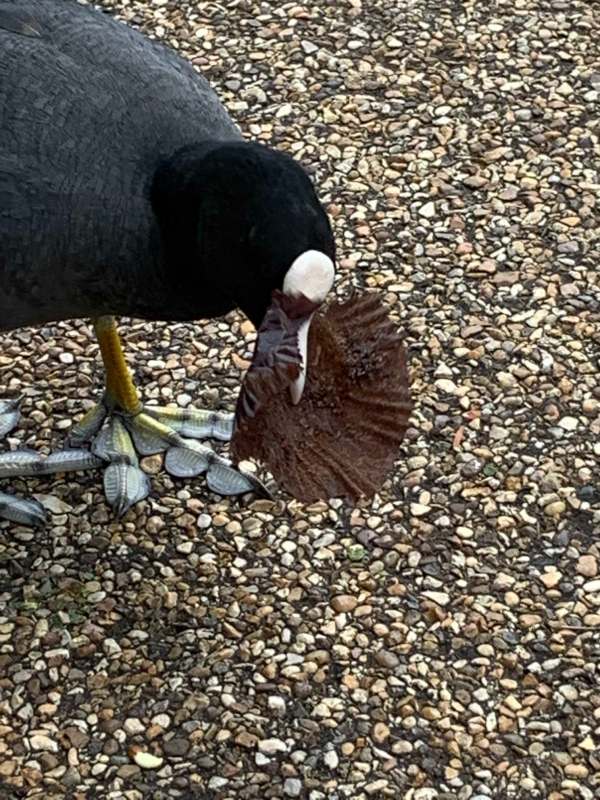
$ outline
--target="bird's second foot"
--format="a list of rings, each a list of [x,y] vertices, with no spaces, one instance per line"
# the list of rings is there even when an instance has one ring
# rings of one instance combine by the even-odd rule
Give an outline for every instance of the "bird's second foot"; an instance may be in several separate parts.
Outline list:
[[[23,449],[14,451],[8,451],[0,454],[0,478],[49,475],[64,472],[84,470],[97,467],[103,463],[101,459],[84,449],[73,449],[58,451],[48,456],[43,455],[32,450]],[[31,527],[42,526],[46,521],[46,511],[38,501],[30,498],[24,499],[8,493],[0,492],[0,519],[6,519],[15,523]],[[0,400],[0,440],[12,431],[20,419],[19,398],[10,400]]]

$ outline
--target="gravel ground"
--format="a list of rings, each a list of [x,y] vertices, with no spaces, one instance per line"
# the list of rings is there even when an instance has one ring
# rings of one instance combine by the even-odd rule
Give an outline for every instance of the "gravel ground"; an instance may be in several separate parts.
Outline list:
[[[336,226],[340,255],[339,291],[344,294],[352,284],[381,290],[407,335],[416,407],[396,469],[374,500],[352,509],[336,501],[306,507],[285,497],[243,505],[210,496],[201,480],[182,483],[157,474],[152,498],[115,523],[105,506],[98,474],[12,483],[21,492],[38,493],[53,512],[51,527],[39,534],[0,523],[0,797],[137,798],[393,798],[454,800],[596,798],[600,792],[600,430],[598,236],[600,51],[598,6],[582,1],[327,0],[319,5],[235,0],[192,2],[107,0],[102,5],[177,47],[208,75],[247,135],[291,151],[312,171]],[[24,393],[24,421],[10,443],[53,447],[102,388],[97,349],[87,325],[74,322],[0,336],[0,380],[7,394]],[[247,322],[235,315],[198,326],[128,324],[124,338],[145,398],[232,409],[254,338]]]

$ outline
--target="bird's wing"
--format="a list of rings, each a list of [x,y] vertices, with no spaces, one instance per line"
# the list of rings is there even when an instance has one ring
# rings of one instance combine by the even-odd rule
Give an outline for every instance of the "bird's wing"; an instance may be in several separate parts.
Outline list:
[[[39,24],[34,17],[27,13],[22,9],[14,6],[14,4],[0,3],[0,31],[3,31],[29,37],[40,37],[43,32]]]
[[[38,286],[38,297],[50,297],[60,275],[65,277],[63,299],[72,288],[76,317],[87,313],[80,303],[76,283],[91,287],[101,274],[105,287],[115,291],[124,272],[141,269],[151,256],[148,232],[153,219],[148,193],[158,164],[181,148],[208,139],[238,139],[240,134],[207,81],[176,53],[108,15],[69,0],[20,0],[16,3],[0,1],[0,164],[4,163],[0,193],[0,317],[0,326],[11,328],[23,323],[14,303],[5,298],[8,288],[24,283],[23,295]],[[29,303],[30,325],[38,320],[38,304]]]

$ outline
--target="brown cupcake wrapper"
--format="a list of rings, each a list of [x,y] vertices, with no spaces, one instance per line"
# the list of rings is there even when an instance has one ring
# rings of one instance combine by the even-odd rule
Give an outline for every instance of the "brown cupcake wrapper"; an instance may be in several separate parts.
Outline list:
[[[343,303],[334,303],[313,316],[309,336],[307,379],[303,396],[298,406],[292,405],[287,388],[299,373],[300,358],[297,347],[297,331],[276,297],[270,319],[264,325],[280,347],[265,354],[267,340],[257,341],[257,355],[245,379],[238,404],[231,454],[238,460],[252,457],[262,461],[278,482],[296,498],[307,502],[330,497],[347,497],[354,500],[375,493],[392,467],[407,426],[411,409],[408,374],[402,341],[383,304],[376,293],[353,297]]]

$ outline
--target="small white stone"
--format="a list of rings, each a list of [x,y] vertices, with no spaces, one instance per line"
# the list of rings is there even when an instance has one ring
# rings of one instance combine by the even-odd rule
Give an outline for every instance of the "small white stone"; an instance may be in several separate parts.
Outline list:
[[[558,425],[562,428],[567,431],[572,431],[576,430],[579,424],[578,420],[576,418],[569,416],[565,416],[559,421]]]
[[[277,738],[269,738],[258,741],[258,748],[260,752],[266,755],[273,755],[279,752],[283,753],[288,751],[287,745],[281,740]]]
[[[337,537],[333,532],[326,532],[314,541],[314,547],[318,548],[322,548],[327,547],[335,542]]]
[[[218,776],[214,776],[209,779],[208,788],[211,790],[218,790],[224,787],[229,783],[228,779]]]
[[[123,728],[128,735],[136,735],[145,733],[146,727],[138,719],[134,718],[127,718],[123,724]]]
[[[119,655],[122,651],[120,645],[112,638],[106,638],[103,643],[103,650],[106,655]]]
[[[331,711],[327,704],[321,702],[315,706],[314,710],[314,714],[319,717],[323,718],[327,718],[331,717]]]
[[[407,464],[409,469],[412,470],[423,469],[429,463],[429,459],[423,456],[415,456],[408,459]]]
[[[434,373],[435,377],[444,378],[452,378],[453,374],[452,370],[444,362],[440,362],[436,368]]]
[[[428,201],[419,208],[418,214],[428,219],[434,217],[436,212],[435,205],[433,201]]]
[[[579,692],[575,686],[568,684],[563,684],[559,689],[560,693],[569,701],[573,701],[577,700],[579,696]]]
[[[562,82],[558,87],[556,91],[562,96],[567,97],[573,94],[573,90],[571,86],[566,82]]]
[[[55,753],[59,751],[59,746],[53,739],[43,734],[36,734],[31,736],[29,740],[32,749]]]
[[[497,372],[497,380],[501,387],[506,388],[510,388],[516,386],[518,381],[511,373],[505,371]]]
[[[441,606],[446,606],[450,601],[450,597],[447,593],[443,592],[433,591],[423,591],[423,596],[433,601]]]
[[[137,751],[134,756],[134,760],[137,765],[144,769],[157,769],[161,767],[164,761],[162,758],[150,753],[143,751]]]
[[[302,791],[302,784],[300,780],[296,778],[287,778],[284,783],[283,789],[285,794],[290,797],[299,797]]]
[[[584,583],[583,588],[586,593],[593,593],[600,592],[600,579],[596,579],[594,580],[588,581]]]
[[[324,754],[323,759],[326,766],[330,769],[336,769],[339,764],[339,758],[335,750],[329,750]]]
[[[313,43],[307,40],[302,40],[301,45],[304,52],[309,55],[318,51],[318,46]]]
[[[455,394],[457,390],[457,385],[451,380],[446,378],[442,378],[435,381],[436,387],[440,389],[444,392],[451,395]]]
[[[269,708],[278,712],[284,712],[286,708],[286,704],[284,699],[277,695],[271,695],[268,699],[268,704]]]

